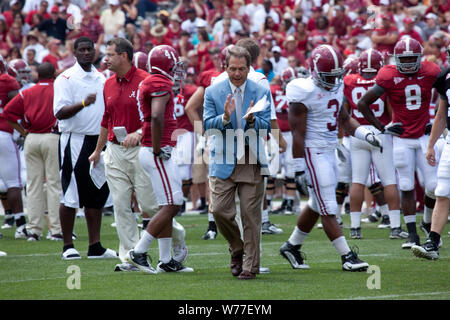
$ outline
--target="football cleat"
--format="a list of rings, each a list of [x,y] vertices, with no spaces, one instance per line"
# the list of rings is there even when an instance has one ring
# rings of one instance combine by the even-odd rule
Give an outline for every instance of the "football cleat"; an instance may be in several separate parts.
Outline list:
[[[2,225],[1,229],[9,229],[13,227],[14,225],[15,220],[14,219],[14,215],[10,214],[5,214],[4,224]]]
[[[270,213],[273,214],[281,214],[285,212],[287,204],[287,199],[283,199],[282,203],[280,207],[276,209],[271,211]]]
[[[150,274],[156,274],[156,272],[154,268],[149,264],[147,258],[148,258],[147,253],[135,253],[134,250],[129,250],[124,258],[130,263],[136,267],[141,271]]]
[[[217,234],[217,232],[213,230],[208,229],[202,237],[203,240],[214,240],[216,238]]]
[[[359,227],[357,228],[351,228],[350,231],[350,238],[355,239],[362,239],[361,230],[361,228]]]
[[[156,272],[158,273],[169,272],[194,272],[193,268],[183,266],[183,264],[173,259],[171,259],[168,263],[164,263],[160,261],[157,266]]]
[[[15,239],[27,239],[28,237],[28,233],[26,229],[26,225],[25,224],[16,228],[15,235]]]
[[[382,215],[382,220],[378,226],[378,228],[382,229],[389,228],[390,228],[390,220],[388,215],[384,215],[383,217]]]
[[[378,211],[374,211],[376,212],[371,213],[368,217],[361,220],[362,222],[367,223],[373,223],[378,222],[381,217],[381,213]]]
[[[411,249],[414,255],[420,258],[423,258],[431,260],[435,260],[439,258],[439,253],[438,248],[434,242],[430,239],[426,239],[428,240],[422,246],[416,245],[412,245]]]
[[[342,269],[345,271],[352,271],[350,272],[359,271],[366,271],[369,266],[369,264],[359,259],[356,252],[352,251],[341,257],[342,261]]]
[[[297,245],[295,246],[291,244],[288,241],[284,243],[280,249],[280,253],[284,258],[288,260],[291,265],[293,269],[310,269],[309,265],[305,264],[304,261],[304,254],[300,251],[301,245]]]
[[[118,272],[122,271],[123,272],[127,272],[140,271],[139,268],[138,268],[132,264],[127,262],[123,262],[125,263],[117,264],[115,267],[114,272]]]
[[[278,228],[273,224],[269,221],[262,223],[262,227],[261,230],[262,234],[280,234],[284,231],[282,229]]]
[[[392,228],[390,231],[389,239],[404,239],[408,238],[409,234],[400,227],[396,228]]]
[[[420,246],[420,239],[418,235],[410,233],[406,242],[402,244],[402,249],[410,249],[415,245]]]

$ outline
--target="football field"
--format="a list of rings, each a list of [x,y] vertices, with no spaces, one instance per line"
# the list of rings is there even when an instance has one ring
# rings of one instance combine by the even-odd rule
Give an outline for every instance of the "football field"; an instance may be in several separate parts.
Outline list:
[[[443,235],[443,246],[440,250],[440,259],[436,261],[420,260],[412,255],[411,251],[401,249],[402,240],[389,240],[389,229],[378,229],[376,224],[362,224],[363,240],[349,240],[350,215],[344,215],[344,233],[350,245],[359,247],[359,257],[370,264],[369,272],[350,273],[342,271],[340,258],[322,230],[313,229],[302,249],[306,255],[306,263],[310,265],[311,270],[293,270],[285,259],[280,256],[279,248],[292,232],[298,216],[270,215],[271,222],[285,231],[280,235],[263,235],[263,245],[262,265],[270,268],[270,274],[260,274],[255,281],[241,281],[232,276],[229,269],[230,259],[226,242],[220,234],[215,240],[201,240],[207,225],[207,215],[186,215],[176,219],[185,226],[189,256],[186,265],[194,268],[195,273],[150,275],[138,272],[126,273],[113,271],[118,260],[90,260],[86,258],[88,242],[85,218],[76,218],[75,230],[79,238],[73,242],[82,255],[82,260],[66,261],[61,260],[62,243],[43,239],[39,241],[14,240],[14,229],[2,230],[4,237],[0,241],[0,250],[8,252],[8,257],[0,257],[0,299],[77,300],[221,300],[313,300],[332,299],[355,300],[427,300],[450,299],[450,238],[448,234],[450,224],[446,225]],[[118,240],[115,228],[111,227],[113,217],[104,217],[102,227],[102,246],[118,250]],[[158,246],[154,241],[149,252],[155,268],[158,258]],[[419,230],[422,243],[425,239],[424,234]],[[417,215],[418,224],[423,216]]]

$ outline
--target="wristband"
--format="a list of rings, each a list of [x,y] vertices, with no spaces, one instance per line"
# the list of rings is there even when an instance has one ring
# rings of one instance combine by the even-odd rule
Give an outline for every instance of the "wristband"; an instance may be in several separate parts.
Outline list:
[[[84,98],[82,101],[82,104],[83,108],[86,107]]]

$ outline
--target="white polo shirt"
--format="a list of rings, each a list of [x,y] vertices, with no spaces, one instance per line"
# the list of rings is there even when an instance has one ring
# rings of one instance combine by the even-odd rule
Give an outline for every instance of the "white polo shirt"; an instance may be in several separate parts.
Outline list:
[[[54,82],[54,97],[53,106],[55,116],[59,110],[65,106],[81,103],[89,94],[96,93],[96,102],[84,108],[72,117],[64,120],[58,120],[58,124],[60,132],[70,132],[85,135],[98,135],[100,132],[100,127],[105,108],[103,92],[104,85],[106,80],[102,73],[98,72],[95,67],[91,66],[91,72],[85,72],[77,62],[76,64],[59,75]]]

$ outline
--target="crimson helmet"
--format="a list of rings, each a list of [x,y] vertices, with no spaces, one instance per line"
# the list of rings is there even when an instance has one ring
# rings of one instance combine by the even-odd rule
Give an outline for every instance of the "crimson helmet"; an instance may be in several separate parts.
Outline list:
[[[372,74],[372,77],[376,75],[378,71],[382,68],[384,59],[383,55],[377,50],[370,48],[361,53],[359,60],[358,68],[361,75],[364,73],[368,73]]]
[[[6,73],[8,68],[7,65],[7,64],[2,55],[0,53],[0,74]]]
[[[316,84],[327,90],[333,91],[337,91],[341,85],[344,72],[343,65],[343,59],[340,53],[330,45],[320,45],[313,50],[311,54],[310,61],[311,75]]]
[[[420,68],[421,64],[422,52],[423,49],[421,45],[417,40],[408,37],[404,39],[397,42],[394,49],[394,55],[396,67],[399,72],[405,74],[413,74],[417,72]],[[416,60],[412,62],[402,62],[401,59],[404,58],[411,58],[412,56]]]
[[[231,44],[232,45],[229,45],[221,50],[222,69],[223,70],[227,69],[226,68],[226,58],[228,50],[229,50],[235,46]]]
[[[8,73],[18,81],[19,83],[23,85],[29,83],[32,79],[31,70],[25,60],[21,59],[13,59],[15,60],[11,60],[8,64]]]
[[[298,75],[296,70],[291,67],[287,67],[282,73],[281,78],[283,88],[285,88],[288,83],[292,80],[298,78]]]
[[[355,56],[351,56],[353,57],[349,57],[344,61],[343,65],[344,71],[344,75],[354,74],[358,73],[358,69],[359,59]]]
[[[148,59],[148,55],[142,52],[136,52],[133,56],[133,65],[137,68],[141,69],[145,71],[148,71],[147,61]]]
[[[168,45],[158,45],[151,50],[148,55],[148,69],[150,73],[158,73],[163,75],[167,77],[173,81],[178,80],[184,78],[185,75],[183,63],[181,62],[178,54],[176,50],[172,47]]]

